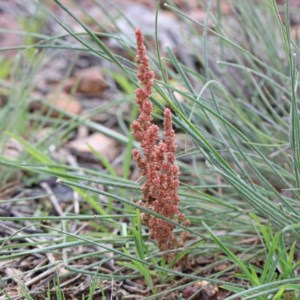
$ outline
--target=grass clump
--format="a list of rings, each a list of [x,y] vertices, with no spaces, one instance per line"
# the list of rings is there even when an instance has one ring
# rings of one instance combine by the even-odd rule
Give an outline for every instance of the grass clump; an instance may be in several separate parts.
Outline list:
[[[23,266],[18,274],[2,273],[4,283],[15,283],[32,298],[38,286],[34,279],[39,273],[42,278],[52,269],[55,277],[49,280],[48,294],[56,293],[63,297],[64,283],[75,278],[83,278],[91,289],[80,294],[88,299],[93,294],[124,298],[131,294],[144,299],[171,299],[192,299],[201,295],[209,295],[208,287],[215,291],[210,297],[219,296],[225,299],[299,299],[299,278],[298,256],[299,221],[299,135],[298,88],[299,74],[297,69],[298,41],[291,36],[290,12],[288,2],[281,7],[273,0],[254,2],[238,0],[226,2],[231,13],[229,17],[222,14],[220,0],[215,11],[212,1],[199,1],[206,13],[202,23],[169,2],[163,7],[176,15],[183,28],[181,38],[185,49],[160,48],[159,6],[157,7],[154,39],[156,47],[147,46],[151,67],[156,75],[151,86],[153,93],[146,96],[155,108],[153,118],[158,125],[162,120],[165,109],[172,113],[173,126],[178,140],[176,159],[181,172],[178,194],[181,200],[178,208],[192,224],[188,226],[148,205],[139,205],[137,200],[142,199],[141,185],[131,160],[132,149],[140,147],[133,139],[130,126],[138,114],[131,91],[139,85],[134,57],[134,24],[119,12],[119,17],[124,19],[133,31],[123,33],[112,16],[110,30],[95,31],[90,29],[97,24],[91,15],[87,26],[72,7],[67,7],[60,0],[55,0],[56,5],[69,17],[61,18],[43,5],[39,6],[66,32],[53,36],[42,35],[31,43],[30,49],[42,49],[39,57],[44,61],[43,51],[51,51],[53,56],[60,49],[88,54],[108,63],[113,78],[124,91],[112,104],[118,111],[115,128],[94,122],[93,116],[109,112],[110,104],[78,116],[61,111],[61,119],[22,108],[28,119],[17,118],[23,128],[33,124],[38,128],[51,127],[53,135],[32,145],[21,132],[7,127],[8,121],[3,118],[0,127],[23,146],[23,156],[13,161],[3,154],[0,158],[1,166],[7,170],[18,170],[32,181],[26,186],[30,188],[51,176],[59,179],[59,183],[52,184],[52,189],[58,186],[71,195],[62,205],[47,187],[45,197],[15,193],[1,201],[1,206],[15,208],[17,204],[34,204],[34,211],[0,216],[5,233],[0,240],[0,259],[5,266],[12,260],[22,261],[26,257],[46,258],[45,262],[35,262],[36,273]],[[101,132],[122,144],[122,163],[113,162],[92,151],[105,168],[80,166],[69,161],[62,164],[56,157],[53,147],[61,147],[79,125],[84,125],[94,132]],[[189,239],[179,247],[157,247],[142,220],[143,214],[170,227],[175,236],[188,231]],[[189,263],[180,268],[175,263],[188,256]],[[120,53],[108,46],[107,39],[119,45]],[[67,22],[75,22],[83,31],[74,31]],[[12,292],[7,288],[2,288],[3,296]],[[93,3],[101,10],[101,4]],[[77,296],[75,287],[71,293]],[[26,99],[32,100],[30,92]],[[3,149],[7,141],[2,140]],[[16,226],[12,230],[7,224]]]

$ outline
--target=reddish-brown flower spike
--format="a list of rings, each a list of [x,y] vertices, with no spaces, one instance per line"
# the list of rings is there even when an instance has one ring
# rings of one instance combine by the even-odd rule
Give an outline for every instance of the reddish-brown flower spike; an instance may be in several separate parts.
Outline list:
[[[136,139],[141,142],[141,146],[143,150],[143,154],[134,148],[133,153],[133,157],[146,179],[142,188],[143,196],[144,206],[170,219],[178,220],[183,224],[187,226],[188,222],[178,209],[179,199],[178,195],[179,179],[179,169],[175,162],[175,152],[176,148],[175,139],[175,134],[172,125],[172,115],[170,109],[165,109],[164,114],[164,125],[165,141],[159,140],[158,132],[160,128],[153,124],[151,114],[153,110],[153,106],[150,100],[152,90],[154,82],[154,74],[150,69],[149,59],[146,53],[143,36],[140,29],[136,29],[137,51],[136,59],[138,64],[138,72],[137,74],[141,87],[136,90],[136,101],[139,107],[140,114],[137,119],[132,125],[133,132]],[[187,238],[187,233],[183,234],[180,242],[173,233],[174,225],[148,214],[143,214],[143,223],[149,227],[150,234],[150,238],[156,241],[161,250],[168,250],[177,248],[182,245]],[[171,255],[164,257],[168,260],[172,259]]]

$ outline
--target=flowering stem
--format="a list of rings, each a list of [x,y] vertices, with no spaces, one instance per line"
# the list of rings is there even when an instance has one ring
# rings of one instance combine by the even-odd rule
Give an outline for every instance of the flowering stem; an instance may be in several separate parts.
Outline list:
[[[175,133],[172,126],[172,113],[167,107],[164,112],[164,130],[165,140],[160,140],[158,134],[159,130],[158,126],[152,123],[152,116],[153,106],[150,100],[152,90],[154,82],[154,73],[151,71],[149,61],[144,43],[144,38],[140,29],[136,29],[137,50],[138,76],[140,87],[136,91],[136,101],[138,105],[140,113],[137,119],[132,123],[133,132],[136,139],[141,142],[141,146],[143,150],[143,154],[137,149],[133,149],[133,157],[145,178],[145,182],[142,188],[143,196],[143,200],[140,204],[162,215],[171,219],[177,220],[186,226],[190,224],[178,210],[179,203],[178,189],[179,185],[179,169],[175,161],[175,152],[176,148],[175,139]],[[180,240],[174,235],[173,229],[176,227],[172,224],[148,214],[143,214],[143,223],[149,227],[150,234],[150,238],[156,241],[161,251],[175,249],[182,246],[187,237],[187,233],[183,234]],[[167,261],[173,257],[168,256]]]

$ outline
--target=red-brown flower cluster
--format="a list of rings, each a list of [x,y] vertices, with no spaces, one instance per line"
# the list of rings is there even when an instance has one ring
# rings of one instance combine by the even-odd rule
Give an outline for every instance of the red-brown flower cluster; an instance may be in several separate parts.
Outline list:
[[[143,150],[143,154],[137,149],[133,149],[133,156],[138,166],[142,171],[142,175],[145,176],[145,182],[142,188],[143,194],[143,200],[140,204],[168,218],[179,221],[185,225],[189,223],[182,214],[178,210],[179,199],[178,195],[179,179],[179,169],[175,162],[175,135],[172,126],[172,115],[170,109],[165,109],[164,114],[164,125],[165,141],[159,140],[159,127],[152,123],[151,113],[153,108],[150,98],[154,81],[154,73],[150,70],[149,61],[144,43],[143,35],[140,29],[136,29],[137,49],[138,77],[141,87],[136,90],[136,101],[139,106],[140,114],[137,120],[133,122],[132,126],[134,135],[137,140],[141,142],[141,146]],[[148,214],[143,214],[143,222],[149,227],[150,233],[150,238],[157,241],[158,245],[161,250],[171,250],[183,245],[184,238],[180,242],[173,233],[174,225]],[[183,236],[186,237],[186,232]]]

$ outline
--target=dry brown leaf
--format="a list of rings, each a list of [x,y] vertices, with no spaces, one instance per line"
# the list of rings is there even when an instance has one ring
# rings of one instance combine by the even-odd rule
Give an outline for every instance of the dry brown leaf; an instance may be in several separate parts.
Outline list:
[[[292,39],[293,39],[297,41],[299,41],[300,39],[300,27],[299,25],[295,25],[291,27],[291,35]]]
[[[77,72],[74,77],[70,78],[65,87],[65,91],[70,92],[73,87],[77,85],[76,91],[80,93],[89,95],[90,94],[96,94],[102,92],[107,86],[107,84],[104,79],[98,67],[92,67],[90,68],[84,69]]]
[[[89,131],[88,127],[83,125],[79,125],[77,129],[77,135],[76,139],[82,139],[87,137],[89,133]]]
[[[180,93],[176,91],[174,91],[174,95],[180,103],[182,103],[186,102],[186,100],[184,96]],[[185,86],[179,84],[175,84],[174,87],[177,90],[187,93],[189,92],[186,87],[183,87]]]
[[[54,92],[50,94],[49,94],[46,100],[48,103],[61,110],[67,112],[74,114],[79,115],[82,109],[80,102],[74,97],[64,92],[56,93],[58,92]],[[53,112],[51,116],[57,116],[58,114],[57,112]]]
[[[217,294],[218,290],[218,287],[215,285],[211,284],[207,281],[203,280],[205,281],[200,281],[194,284],[195,288],[201,289],[210,297],[211,297]]]
[[[85,138],[72,141],[67,144],[67,147],[72,150],[76,152],[80,152],[86,154],[91,154],[92,156],[92,152],[88,145],[90,145],[94,150],[98,152],[104,156],[109,160],[111,160],[115,158],[117,154],[118,150],[117,149],[117,145],[116,141],[100,133],[94,133]]]
[[[23,146],[16,140],[10,137],[6,143],[4,152],[4,156],[5,156],[11,159],[18,159],[23,150]]]
[[[36,132],[34,137],[37,142],[48,138],[50,136],[54,134],[54,132],[53,128],[49,127],[46,127]]]
[[[16,46],[22,44],[23,40],[22,36],[17,34],[7,33],[0,33],[0,48]],[[8,30],[13,30],[17,31],[21,30],[20,26],[17,21],[16,17],[6,13],[1,13],[0,16],[0,27],[5,29]],[[18,50],[8,50],[10,51],[5,51],[1,52],[1,56],[8,57],[13,57],[17,54]]]
[[[220,6],[220,10],[221,8],[222,15],[230,15],[232,12],[232,10],[228,2],[224,1],[221,1]],[[218,9],[218,5],[216,2],[213,6],[213,10],[217,11]]]
[[[11,267],[7,267],[5,270],[6,275],[12,277],[15,282],[19,284],[22,284],[23,283],[22,279],[23,277],[23,273],[19,270],[15,268]]]

